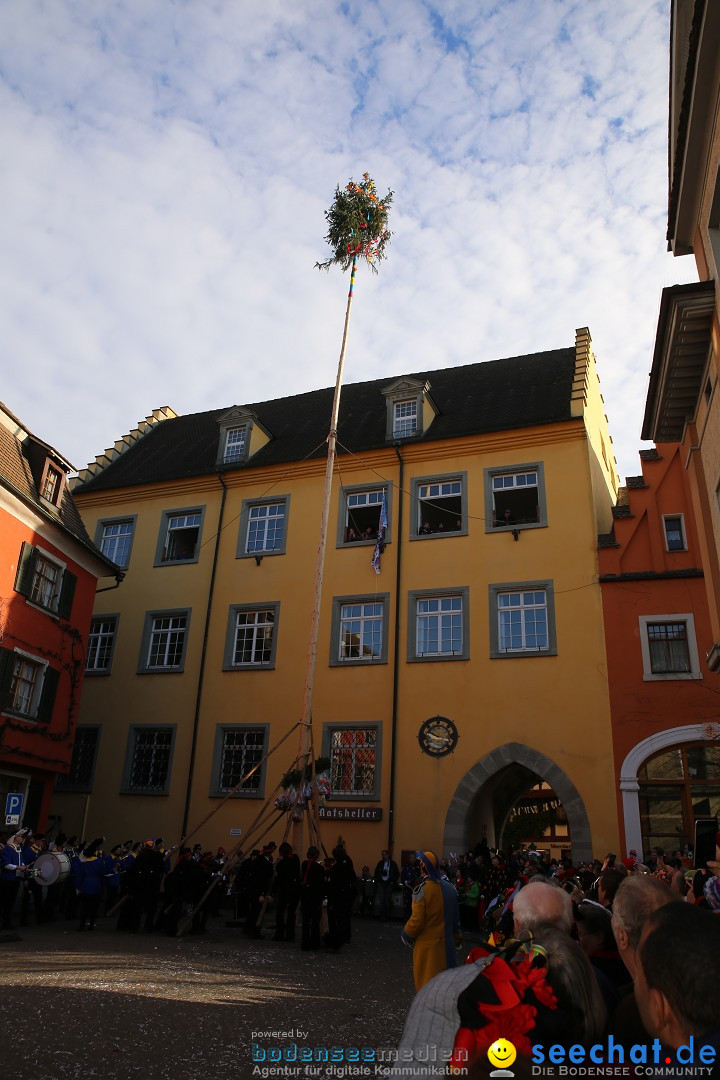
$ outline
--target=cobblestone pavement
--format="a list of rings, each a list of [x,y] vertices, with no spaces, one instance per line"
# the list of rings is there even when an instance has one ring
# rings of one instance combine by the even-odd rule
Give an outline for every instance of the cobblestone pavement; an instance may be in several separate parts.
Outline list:
[[[3,1029],[0,1074],[13,1080],[64,1080],[75,1077],[120,1080],[136,1077],[200,1080],[261,1076],[252,1059],[252,1041],[267,1051],[271,1046],[396,1048],[413,994],[411,953],[400,943],[401,922],[355,919],[352,943],[339,951],[301,952],[297,944],[252,941],[217,918],[204,935],[179,940],[157,934],[121,935],[110,920],[99,920],[95,932],[77,933],[74,923],[59,922],[19,930],[20,941],[0,943],[0,1023]],[[341,1075],[323,1066],[309,1074],[302,1065],[295,1077]]]

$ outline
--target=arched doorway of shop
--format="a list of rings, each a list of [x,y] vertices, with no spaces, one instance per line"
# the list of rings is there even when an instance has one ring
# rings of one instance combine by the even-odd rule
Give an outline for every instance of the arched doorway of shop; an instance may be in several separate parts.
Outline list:
[[[565,772],[549,758],[530,747],[511,742],[494,750],[470,768],[457,786],[446,815],[443,849],[445,853],[463,851],[473,846],[483,836],[483,825],[490,846],[497,845],[508,826],[513,808],[526,801],[525,794],[542,780],[553,794],[545,797],[546,802],[558,801],[562,804],[568,827],[571,855],[574,862],[592,859],[592,845],[589,821],[584,803],[577,789]]]

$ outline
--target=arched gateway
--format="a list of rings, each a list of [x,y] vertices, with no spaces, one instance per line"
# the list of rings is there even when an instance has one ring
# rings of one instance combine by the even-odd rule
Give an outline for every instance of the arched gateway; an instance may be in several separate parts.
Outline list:
[[[584,802],[572,781],[560,767],[542,753],[520,743],[510,743],[497,748],[478,761],[463,777],[456,789],[447,811],[443,842],[443,853],[464,851],[478,840],[479,836],[471,833],[483,795],[489,794],[499,820],[504,821],[514,801],[533,776],[548,783],[561,802],[567,815],[573,862],[587,861],[593,857],[590,825]],[[503,784],[498,783],[500,773],[504,773]],[[612,798],[614,793],[609,792],[607,797]]]

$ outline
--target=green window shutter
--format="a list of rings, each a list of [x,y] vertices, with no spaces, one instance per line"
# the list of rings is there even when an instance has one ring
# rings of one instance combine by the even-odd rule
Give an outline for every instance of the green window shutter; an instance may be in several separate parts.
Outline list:
[[[30,596],[31,589],[34,576],[37,557],[37,552],[35,547],[27,542],[23,542],[19,559],[14,587],[15,591],[26,597]]]
[[[59,598],[58,607],[58,614],[65,619],[69,619],[71,612],[77,581],[77,576],[65,569],[63,576]]]
[[[36,718],[39,723],[50,723],[60,677],[60,672],[53,668],[48,666],[45,671],[41,695]]]
[[[10,693],[15,661],[15,655],[14,651],[9,649],[0,647],[0,709],[7,709],[10,705]]]

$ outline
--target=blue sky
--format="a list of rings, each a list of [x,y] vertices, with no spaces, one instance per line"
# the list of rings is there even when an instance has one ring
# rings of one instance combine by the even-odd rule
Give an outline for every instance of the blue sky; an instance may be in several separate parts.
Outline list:
[[[640,472],[637,452],[661,288],[696,278],[694,260],[666,253],[668,0],[451,0],[435,4],[418,0],[303,0],[117,0],[110,5],[64,0],[6,0],[0,7],[0,110],[3,138],[0,185],[3,208],[0,307],[4,401],[29,426],[80,467],[160,405],[186,413],[303,392],[334,383],[348,280],[341,273],[319,274],[313,264],[326,256],[324,216],[336,186],[369,170],[381,191],[395,190],[392,246],[378,276],[359,275],[345,378],[355,381],[570,346],[577,327],[590,326],[620,475]]]

